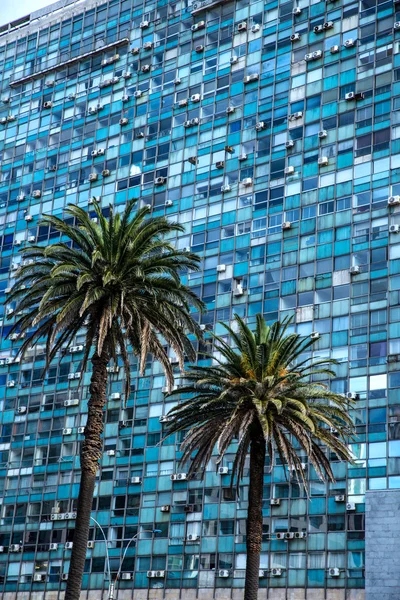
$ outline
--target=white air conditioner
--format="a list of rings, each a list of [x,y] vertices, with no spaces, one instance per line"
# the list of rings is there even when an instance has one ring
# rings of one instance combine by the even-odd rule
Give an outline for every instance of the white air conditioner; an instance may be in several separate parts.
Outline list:
[[[291,222],[287,221],[282,223],[282,230],[287,230],[291,229]]]
[[[131,54],[136,55],[140,53],[140,48],[138,47],[134,47],[130,50]]]
[[[68,573],[62,573],[61,578],[62,581],[67,581],[68,579]]]
[[[230,192],[231,190],[231,186],[228,184],[221,186],[221,192],[223,193]]]
[[[280,577],[282,574],[282,569],[280,568],[272,568],[270,571],[270,575],[273,577]]]
[[[34,573],[33,576],[33,581],[36,582],[45,582],[46,580],[46,575],[44,574],[38,573]]]
[[[125,79],[127,79],[131,78],[132,74],[130,71],[125,71],[122,73],[122,77]]]
[[[258,80],[259,78],[259,74],[257,73],[255,73],[245,77],[244,83],[247,84]]]
[[[83,351],[84,348],[83,345],[75,345],[77,346],[72,346],[69,348],[69,352],[72,353],[77,353]]]
[[[145,42],[143,46],[144,50],[151,50],[153,47],[153,42]]]
[[[295,33],[290,36],[290,41],[293,42],[300,41],[301,39],[301,34],[297,33]]]
[[[200,536],[196,534],[189,534],[186,539],[187,541],[191,542],[198,541],[200,538]]]
[[[306,539],[307,537],[307,533],[305,532],[295,532],[294,537],[296,539]]]
[[[349,512],[357,510],[356,509],[356,504],[353,502],[347,502],[346,505],[346,511],[350,511]]]
[[[355,392],[348,392],[347,391],[346,396],[348,399],[357,400],[360,398],[359,393]]]
[[[46,101],[45,103],[44,101],[43,108],[47,109],[52,108],[53,104],[51,101]]]
[[[317,34],[318,33],[322,33],[324,30],[324,26],[322,25],[318,25],[313,28],[313,32]]]
[[[8,115],[7,118],[7,122],[12,122],[16,120],[16,116],[14,115]]]
[[[237,297],[243,296],[244,292],[243,286],[241,284],[237,284],[236,288],[233,290],[233,294],[236,298]]]
[[[218,572],[218,577],[223,578],[228,578],[230,575],[230,571],[226,569],[219,569]]]
[[[187,474],[185,473],[177,473],[170,475],[170,480],[173,481],[186,481],[187,479]]]
[[[12,341],[14,341],[18,340],[19,337],[17,333],[13,333],[9,335],[9,339]]]
[[[340,50],[339,46],[337,45],[335,45],[330,48],[330,52],[331,54],[335,54],[339,52]]]
[[[85,426],[81,426],[77,428],[78,435],[79,434],[84,434],[85,430]]]
[[[400,30],[400,20],[399,22],[395,22],[394,25],[394,30]]]
[[[332,568],[329,568],[328,571],[330,577],[339,577],[340,575],[340,569],[336,567]]]
[[[236,108],[232,106],[228,106],[226,109],[226,114],[231,114],[235,113]]]
[[[154,182],[156,186],[160,186],[165,185],[166,181],[166,178],[164,177],[157,177]]]
[[[400,205],[400,195],[395,195],[397,196],[390,196],[388,199],[388,205],[392,206],[395,205]]]
[[[160,570],[156,571],[147,571],[147,577],[150,578],[164,578],[165,576],[165,571],[163,570]]]
[[[16,553],[20,552],[22,549],[21,545],[19,544],[13,544],[9,546],[9,552]]]
[[[253,181],[252,178],[244,178],[241,182],[242,185],[246,187],[252,186],[253,185]]]
[[[51,514],[60,514],[60,507],[58,505],[51,507]]]
[[[52,551],[58,550],[58,543],[51,543],[49,546],[49,550]]]
[[[328,21],[324,23],[323,28],[326,30],[333,29],[334,27],[334,22],[332,21]]]
[[[64,403],[64,407],[69,407],[78,406],[79,404],[79,400],[77,399],[71,399],[69,400],[65,400]]]
[[[95,542],[90,540],[90,541],[87,542],[87,548],[89,549],[93,549],[95,546]]]
[[[130,479],[130,484],[135,485],[141,484],[142,482],[142,478],[138,476],[132,476]]]
[[[328,157],[324,156],[323,156],[319,158],[318,159],[318,165],[321,166],[327,166],[329,162],[329,161]]]
[[[280,506],[281,503],[281,499],[279,498],[271,498],[270,501],[270,506]]]
[[[115,374],[119,373],[120,367],[118,365],[114,365],[112,366],[108,366],[107,368],[107,372],[110,373]]]
[[[9,380],[6,385],[8,387],[6,388],[11,388],[15,387],[15,381],[13,380]]]
[[[175,84],[173,85],[179,85],[181,82],[181,78],[177,77],[178,78],[175,78],[173,83]]]
[[[390,225],[389,228],[389,233],[399,233],[400,229],[400,226],[396,224],[394,225]]]
[[[287,175],[293,175],[295,173],[295,169],[294,166],[289,166],[284,169],[284,174]]]
[[[301,110],[290,115],[288,118],[291,121],[297,120],[302,118],[303,117],[303,113]]]
[[[204,50],[204,46],[202,45],[197,45],[195,48],[195,52],[198,53],[202,53]]]
[[[346,502],[345,501],[345,495],[337,495],[334,497],[334,501],[338,503]]]
[[[69,380],[73,380],[75,379],[75,375],[74,373],[70,373],[69,375],[68,373],[67,379]]]
[[[284,537],[285,535],[285,539],[294,539],[295,535],[294,532],[285,532]]]
[[[225,164],[224,161],[217,161],[215,166],[219,169],[223,169]]]
[[[178,101],[178,107],[184,107],[188,105],[188,99],[183,99]]]
[[[295,144],[294,140],[289,140],[287,141],[286,141],[285,145],[286,149],[294,148]]]
[[[239,59],[237,56],[232,56],[229,61],[231,65],[236,64],[238,63]]]
[[[320,130],[318,133],[318,138],[321,139],[326,138],[328,134],[326,130]]]
[[[226,265],[224,264],[219,264],[218,266],[217,264],[216,271],[219,273],[225,272],[226,270]]]
[[[121,397],[121,393],[119,392],[115,392],[110,394],[110,400],[119,400]]]
[[[294,16],[298,16],[301,15],[302,10],[301,7],[296,7],[292,9],[292,13]]]
[[[201,95],[199,94],[193,94],[190,99],[192,103],[193,102],[200,102],[201,98]]]
[[[19,202],[24,201],[26,196],[24,195],[26,194],[19,194],[16,199]]]
[[[238,156],[238,160],[241,162],[247,160],[247,155],[246,153],[242,153]]]
[[[255,129],[257,130],[255,131],[261,131],[265,129],[266,127],[265,122],[263,121],[259,121],[261,122],[256,123]]]
[[[254,33],[258,33],[256,32],[260,31],[260,25],[258,24],[254,24],[251,28],[251,32]]]
[[[110,170],[108,169],[104,169],[102,172],[102,176],[105,177],[111,176],[110,175]]]
[[[148,28],[150,24],[149,21],[145,20],[145,21],[140,22],[139,27],[142,29]]]
[[[106,451],[106,455],[110,457],[114,457],[116,455],[116,451],[113,449],[111,449]]]
[[[173,205],[173,201],[171,200],[166,200],[164,204],[166,208],[167,207],[172,207]]]
[[[205,27],[205,21],[200,21],[200,22],[191,26],[191,31],[194,32]]]
[[[344,42],[344,47],[349,48],[351,48],[355,46],[356,42],[354,39],[349,39]]]
[[[229,468],[225,466],[223,466],[218,468],[218,474],[221,475],[225,475],[229,474]]]
[[[99,176],[95,173],[91,173],[88,178],[89,182],[92,182],[97,181],[98,177]]]
[[[162,512],[169,513],[170,511],[170,505],[163,505],[162,507],[161,505],[160,511]]]
[[[72,433],[72,428],[63,428],[62,433],[64,435],[71,435]]]
[[[16,409],[16,413],[22,415],[22,414],[26,414],[27,412],[27,407],[25,406],[21,406]]]
[[[128,118],[124,117],[119,120],[119,125],[123,126],[128,124],[129,122]]]
[[[42,193],[41,190],[34,190],[32,196],[34,197],[32,198],[38,199],[36,198],[41,198]]]
[[[128,581],[128,580],[132,580],[132,573],[131,573],[126,572],[121,574],[121,580]]]
[[[190,124],[191,122],[191,126],[193,126],[198,125],[200,121],[199,122],[199,118],[196,117],[196,118],[191,119]]]
[[[66,542],[65,545],[65,549],[72,549],[73,547],[73,542]]]
[[[237,31],[239,32],[243,32],[247,30],[247,24],[246,22],[242,22],[238,24]]]
[[[349,272],[351,275],[355,275],[360,273],[361,271],[360,266],[356,265],[350,267]]]
[[[313,332],[310,334],[310,338],[313,340],[317,340],[321,337],[320,336],[319,332]]]
[[[140,98],[143,94],[144,93],[140,90],[136,90],[133,94],[134,98]]]
[[[151,66],[149,65],[144,65],[141,67],[141,71],[144,73],[150,72],[151,68]]]

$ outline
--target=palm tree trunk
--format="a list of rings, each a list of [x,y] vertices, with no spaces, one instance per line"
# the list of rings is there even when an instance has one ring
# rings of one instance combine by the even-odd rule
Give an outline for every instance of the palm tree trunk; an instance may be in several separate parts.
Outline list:
[[[103,411],[106,401],[107,373],[107,365],[109,361],[109,354],[104,349],[100,357],[96,352],[91,359],[93,368],[90,386],[90,398],[88,404],[88,417],[85,429],[85,438],[82,444],[80,453],[81,473],[81,479],[77,507],[77,516],[74,533],[71,559],[65,596],[65,600],[79,600],[85,562],[90,523],[90,519],[98,464],[102,454]]]
[[[247,529],[246,530],[246,547],[247,553],[244,600],[257,600],[259,585],[259,576],[260,558],[262,539],[262,527],[263,523],[262,516],[263,484],[264,467],[266,450],[266,444],[263,435],[259,435],[252,440],[250,450],[250,480],[248,502]]]

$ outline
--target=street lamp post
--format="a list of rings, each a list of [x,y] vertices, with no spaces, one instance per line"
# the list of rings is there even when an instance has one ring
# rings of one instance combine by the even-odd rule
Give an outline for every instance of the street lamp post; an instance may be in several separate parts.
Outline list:
[[[109,580],[109,597],[112,598],[112,596],[110,596],[112,583],[111,582],[111,570],[109,554],[108,549],[108,540],[106,535],[102,527],[98,522],[97,520],[92,517],[89,518],[99,527],[99,528],[102,533],[104,540],[105,544],[106,556],[107,565]]]

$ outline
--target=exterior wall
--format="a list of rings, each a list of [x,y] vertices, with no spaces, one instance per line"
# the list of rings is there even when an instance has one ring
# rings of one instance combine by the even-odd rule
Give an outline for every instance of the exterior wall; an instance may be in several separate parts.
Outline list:
[[[366,554],[365,558],[366,578],[365,588],[366,600],[398,600],[400,591],[400,490],[378,490],[376,491],[368,491],[366,495]]]

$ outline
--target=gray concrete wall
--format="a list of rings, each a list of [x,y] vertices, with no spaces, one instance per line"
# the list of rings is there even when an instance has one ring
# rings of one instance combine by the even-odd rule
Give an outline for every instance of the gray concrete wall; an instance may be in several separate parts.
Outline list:
[[[366,515],[366,554],[365,569],[366,573],[365,600],[400,600],[400,490],[379,490],[366,492]]]

